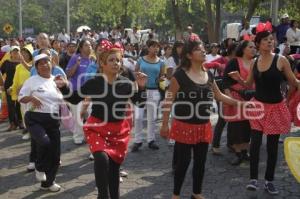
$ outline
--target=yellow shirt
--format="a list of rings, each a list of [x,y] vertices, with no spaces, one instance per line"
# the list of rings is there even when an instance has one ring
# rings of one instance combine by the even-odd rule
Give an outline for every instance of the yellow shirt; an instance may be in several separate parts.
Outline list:
[[[0,61],[0,67],[2,67],[2,65],[6,60],[10,60],[10,54],[11,53],[7,52]]]
[[[16,69],[13,81],[13,85],[11,87],[12,89],[11,94],[12,100],[17,100],[19,92],[21,88],[24,83],[30,76],[30,72],[24,65],[20,64],[19,63],[16,67]]]

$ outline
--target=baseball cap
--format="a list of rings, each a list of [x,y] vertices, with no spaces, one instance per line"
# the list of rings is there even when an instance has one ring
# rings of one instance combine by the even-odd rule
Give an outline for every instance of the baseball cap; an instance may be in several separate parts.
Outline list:
[[[34,64],[37,65],[38,61],[43,60],[43,59],[50,60],[49,56],[47,54],[41,53],[43,54],[40,54],[34,57]]]
[[[288,18],[289,18],[289,15],[286,13],[282,15],[281,18],[281,19]]]
[[[15,50],[16,50],[20,51],[20,47],[18,46],[11,46],[10,48],[10,52],[11,52]]]

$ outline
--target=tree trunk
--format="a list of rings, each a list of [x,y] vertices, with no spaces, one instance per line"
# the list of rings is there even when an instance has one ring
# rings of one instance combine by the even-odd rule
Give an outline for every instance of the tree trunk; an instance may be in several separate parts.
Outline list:
[[[181,39],[182,37],[182,26],[180,18],[179,9],[179,4],[178,0],[172,0],[171,3],[172,3],[172,7],[174,19],[175,24],[176,40]]]
[[[220,34],[221,18],[221,1],[219,0],[215,0],[216,10],[215,28],[215,41],[218,42],[219,42]]]
[[[128,20],[128,2],[129,4],[128,0],[124,0],[123,3],[124,13],[121,17],[121,23],[125,25],[125,27],[129,27]]]
[[[214,29],[214,25],[212,11],[211,4],[211,0],[205,0],[206,17],[208,26],[207,25],[208,37],[209,43],[215,42]]]
[[[249,22],[250,22],[250,20],[255,12],[255,11],[258,6],[260,2],[260,0],[249,0],[248,4],[248,8],[249,8],[247,13],[245,17],[245,20]]]

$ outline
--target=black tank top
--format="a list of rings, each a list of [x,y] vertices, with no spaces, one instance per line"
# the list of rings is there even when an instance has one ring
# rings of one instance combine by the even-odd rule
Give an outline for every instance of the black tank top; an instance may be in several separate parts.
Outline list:
[[[282,101],[283,97],[281,93],[281,88],[280,90],[281,83],[284,79],[282,72],[278,70],[277,65],[278,56],[279,55],[275,54],[271,65],[268,70],[262,72],[258,71],[257,63],[258,61],[258,57],[256,60],[254,64],[253,72],[255,83],[256,88],[255,97],[257,100],[266,103],[278,103]]]
[[[199,84],[194,82],[189,78],[184,70],[180,68],[174,73],[174,77],[177,81],[180,87],[176,95],[173,105],[174,114],[173,117],[178,120],[188,123],[193,124],[200,124],[207,123],[210,118],[210,114],[213,101],[213,95],[212,86],[214,79],[213,74],[208,70],[208,79],[207,83],[203,84]]]

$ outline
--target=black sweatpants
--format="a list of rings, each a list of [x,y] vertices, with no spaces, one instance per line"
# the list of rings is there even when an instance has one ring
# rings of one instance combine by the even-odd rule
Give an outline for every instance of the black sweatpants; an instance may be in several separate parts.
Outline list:
[[[94,159],[94,171],[95,175],[96,185],[98,189],[98,199],[119,199],[120,195],[119,191],[120,165],[114,161],[108,156],[106,152],[99,152],[101,151],[93,153]]]
[[[6,91],[8,90],[5,90],[7,103],[8,108],[8,112],[9,120],[10,124],[15,124],[13,125],[18,126],[20,121],[18,121],[22,119],[21,117],[20,106],[18,102],[14,101],[13,102],[11,95]]]
[[[37,158],[36,155],[37,157],[36,153],[37,155],[36,147],[37,149],[35,141],[31,136],[30,143],[30,150],[31,148],[29,158],[29,162],[33,162],[35,163]]]
[[[278,142],[280,135],[267,135],[267,165],[265,175],[265,180],[269,181],[273,181],[277,159],[278,153]],[[261,131],[253,130],[252,131],[251,135],[250,150],[250,179],[258,179],[258,170],[259,162],[260,148],[262,141],[262,137],[263,133]]]
[[[36,145],[36,157],[35,166],[37,170],[41,172],[45,172],[47,180],[41,183],[42,187],[48,187],[52,185],[55,179],[58,170],[60,158],[60,137],[59,124],[60,126],[59,120],[52,118],[51,113],[43,113],[33,112],[27,111],[25,115],[25,123],[27,128],[30,133],[33,140]]]
[[[192,173],[193,179],[193,193],[196,194],[200,194],[202,190],[202,184],[204,175],[206,158],[208,150],[208,143],[188,144],[184,144],[177,142],[176,141],[175,146],[177,149],[177,159],[175,168],[174,183],[174,187],[173,194],[176,195],[180,195],[180,191],[189,165],[191,160],[192,152],[193,150],[193,169]]]

